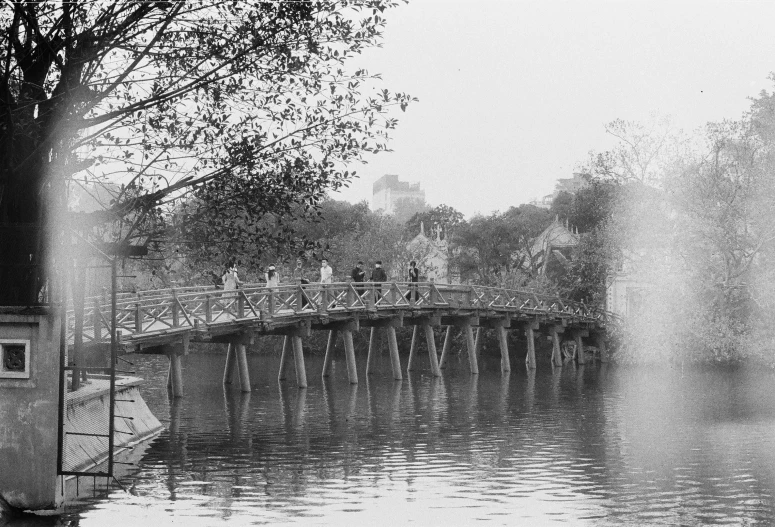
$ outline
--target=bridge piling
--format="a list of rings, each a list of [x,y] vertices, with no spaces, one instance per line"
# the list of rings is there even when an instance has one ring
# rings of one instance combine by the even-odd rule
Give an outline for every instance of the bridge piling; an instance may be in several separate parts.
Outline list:
[[[534,329],[538,329],[534,325],[534,323],[528,322],[525,326],[525,334],[527,342],[527,346],[526,365],[528,370],[536,370],[535,344],[535,340]]]
[[[287,372],[289,360],[289,357],[291,353],[291,341],[288,335],[284,336],[281,356],[280,361],[278,377],[278,381],[282,381],[286,380],[287,376]]]
[[[559,334],[564,332],[564,327],[559,325],[553,325],[549,330],[553,345],[552,350],[551,361],[554,366],[562,366],[561,341]]]
[[[322,376],[326,377],[330,375],[331,368],[331,364],[333,359],[333,353],[336,345],[336,341],[338,336],[338,330],[332,328],[329,332],[326,349],[323,366],[322,372]]]
[[[242,392],[250,392],[251,390],[250,376],[248,366],[246,350],[246,346],[243,342],[236,345],[236,351],[237,363],[239,374],[241,389]]]
[[[348,379],[351,384],[358,384],[358,379],[352,332],[352,331],[348,329],[343,331],[344,342],[345,346],[346,359],[348,374]]]
[[[374,373],[373,368],[373,354],[376,343],[376,336],[375,332],[376,328],[371,326],[370,331],[368,349],[367,355],[366,374],[370,375]]]
[[[299,388],[307,388],[307,382],[305,365],[304,360],[302,339],[300,335],[295,334],[291,337],[292,341],[294,354],[294,360],[296,372],[297,384]]]
[[[507,330],[505,324],[503,324],[498,326],[497,330],[498,334],[501,354],[501,368],[502,372],[509,372],[511,371],[507,337]]]
[[[429,356],[431,369],[432,374],[436,377],[440,377],[441,373],[438,361],[436,349],[434,332],[431,324],[425,323],[423,325],[425,333]]]
[[[388,341],[390,350],[392,371],[395,380],[402,380],[402,375],[395,328],[391,325],[386,328],[388,335]]]
[[[474,347],[477,356],[481,355],[481,343],[483,339],[483,337],[481,337],[482,332],[482,328],[477,326],[475,334]],[[481,338],[482,340],[480,340],[480,336]]]
[[[583,337],[588,336],[588,332],[583,330],[576,330],[573,332],[573,336],[576,346],[576,352],[577,364],[581,365],[585,364],[586,360],[583,344]]]
[[[413,369],[413,365],[416,352],[417,342],[418,327],[416,324],[413,328],[409,354],[407,365],[407,373]]]
[[[463,326],[463,331],[466,337],[470,371],[472,375],[478,375],[479,373],[477,358],[475,341],[474,338],[473,329],[470,323],[465,323]]]
[[[233,371],[236,365],[236,355],[235,344],[229,342],[228,345],[223,377],[223,384],[232,384]]]
[[[439,361],[439,367],[440,369],[444,368],[446,360],[449,350],[451,346],[453,325],[447,325],[446,330],[445,337],[442,349],[441,357]]]
[[[608,363],[608,356],[605,339],[605,335],[601,332],[597,332],[595,336],[597,348],[598,348],[600,356],[600,361],[604,363]]]

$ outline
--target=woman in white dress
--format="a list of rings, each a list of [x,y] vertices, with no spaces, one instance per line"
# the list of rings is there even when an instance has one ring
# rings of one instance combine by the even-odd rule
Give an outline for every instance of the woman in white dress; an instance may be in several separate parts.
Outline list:
[[[222,280],[224,287],[224,291],[235,290],[241,285],[241,281],[239,280],[236,265],[236,264],[233,260],[229,262],[229,265],[226,271],[222,276]]]
[[[276,289],[279,285],[279,275],[276,271],[274,265],[270,265],[267,272],[265,273],[266,283],[267,288]]]

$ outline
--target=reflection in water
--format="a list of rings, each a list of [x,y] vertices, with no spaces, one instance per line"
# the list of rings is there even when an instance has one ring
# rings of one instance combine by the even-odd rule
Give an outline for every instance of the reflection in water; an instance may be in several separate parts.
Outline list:
[[[639,525],[771,524],[775,517],[775,397],[772,374],[739,370],[682,372],[668,370],[633,370],[594,363],[579,367],[550,368],[548,363],[531,372],[519,367],[501,376],[498,357],[482,357],[481,375],[469,375],[466,361],[449,360],[442,378],[434,378],[422,367],[402,381],[393,381],[388,359],[376,356],[376,374],[362,377],[362,384],[350,385],[341,358],[331,377],[319,382],[320,358],[308,358],[310,386],[301,390],[292,382],[276,383],[277,358],[251,356],[251,376],[258,380],[252,394],[221,386],[222,356],[186,356],[185,398],[168,401],[156,357],[139,357],[141,371],[150,382],[143,392],[156,415],[169,417],[168,428],[149,449],[137,472],[126,482],[131,492],[119,491],[57,519],[61,525],[111,526],[119,516],[124,524],[187,525],[290,523],[393,525],[405,523],[463,525],[484,519],[500,524]]]

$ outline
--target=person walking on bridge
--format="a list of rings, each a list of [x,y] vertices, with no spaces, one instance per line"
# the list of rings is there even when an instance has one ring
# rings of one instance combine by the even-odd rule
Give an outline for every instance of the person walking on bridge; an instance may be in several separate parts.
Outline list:
[[[354,284],[356,284],[356,291],[358,296],[362,298],[365,289],[362,285],[366,280],[366,273],[363,269],[363,261],[358,261],[355,267],[351,272],[351,277]]]
[[[372,272],[370,281],[374,283],[375,291],[375,304],[382,298],[381,287],[382,282],[387,281],[387,276],[384,269],[382,267],[382,262],[379,260],[375,262],[375,267]]]
[[[279,276],[274,265],[270,265],[266,273],[265,272],[266,286],[267,288],[276,289],[279,285]]]
[[[418,291],[419,271],[417,267],[416,261],[412,260],[409,265],[409,269],[408,276],[410,284],[410,289],[406,296],[407,300],[416,302],[418,299]]]
[[[223,285],[224,291],[235,290],[242,284],[238,277],[237,269],[235,260],[231,259],[229,262],[227,269],[224,273],[221,278]]]

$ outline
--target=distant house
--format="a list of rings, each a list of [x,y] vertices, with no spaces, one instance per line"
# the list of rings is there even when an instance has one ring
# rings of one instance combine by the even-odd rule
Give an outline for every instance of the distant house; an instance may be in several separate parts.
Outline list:
[[[573,249],[579,244],[580,236],[577,229],[569,226],[567,222],[561,222],[558,217],[539,235],[534,239],[529,249],[520,251],[513,255],[513,259],[519,262],[519,266],[524,269],[537,269],[539,275],[545,275],[549,267],[553,262],[566,266],[571,262]]]
[[[430,237],[426,235],[424,225],[421,221],[420,231],[407,245],[407,249],[410,255],[417,263],[421,278],[424,277],[437,283],[447,284],[456,282],[451,276],[449,266],[449,247],[446,238],[442,239],[442,226],[436,226],[431,229]]]
[[[392,174],[386,174],[374,182],[371,206],[372,211],[382,210],[385,214],[394,214],[397,203],[401,200],[409,200],[424,204],[425,202],[425,191],[420,188],[420,183],[412,183],[399,181],[399,176]]]

